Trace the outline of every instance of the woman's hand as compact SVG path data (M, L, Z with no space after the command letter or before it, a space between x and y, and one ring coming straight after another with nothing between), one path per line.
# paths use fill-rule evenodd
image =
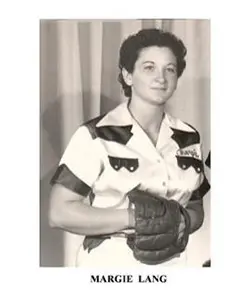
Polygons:
M134 209L130 208L129 207L128 212L129 228L135 228L135 216Z
M182 238L183 234L184 234L184 230L186 225L185 223L185 219L183 215L181 213L181 221L179 227L179 234L178 239Z

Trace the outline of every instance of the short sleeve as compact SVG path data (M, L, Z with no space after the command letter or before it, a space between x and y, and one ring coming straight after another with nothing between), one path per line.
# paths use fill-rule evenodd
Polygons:
M61 184L67 188L83 196L87 196L91 190L93 185L99 176L101 172L102 164L101 156L97 148L96 141L92 137L87 127L85 126L80 126L77 130L72 137L61 159L58 167L54 175L51 180L51 184L57 183Z
M198 200L200 199L201 201L203 197L207 194L210 189L210 185L206 176L204 168L204 164L202 160L202 174L203 180L201 182L200 186L194 191L193 192L191 196L190 201ZM200 147L201 155L201 160L203 156L202 154L201 145Z
M210 185L206 177L205 172L204 175L203 180L201 184L192 194L190 200L191 201L202 199L207 193L210 189Z
M201 177L202 179L199 186L193 191L191 196L190 201L195 201L199 200L202 201L203 197L207 194L210 189L210 185L206 176L204 168L203 154L201 141L200 134L192 125L185 123L189 126L195 131L196 139L196 141L199 143L195 144L198 146L196 148L198 153L198 157L200 160L199 164L200 164L199 168L197 169L201 170Z

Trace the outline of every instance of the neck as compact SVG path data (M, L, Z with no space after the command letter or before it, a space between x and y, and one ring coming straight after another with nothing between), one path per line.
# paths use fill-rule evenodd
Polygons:
M128 108L130 112L133 117L140 125L144 130L154 130L155 128L157 131L160 127L164 114L164 109L165 105L164 104L160 105L157 105L142 101L139 98L135 100L132 98L128 106Z

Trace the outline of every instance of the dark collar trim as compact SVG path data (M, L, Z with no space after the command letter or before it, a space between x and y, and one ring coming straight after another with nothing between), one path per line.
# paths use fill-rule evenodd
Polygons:
M127 143L133 135L131 131L132 129L132 125L128 125L126 126L108 126L98 127L96 128L96 132L98 137L108 141L113 141L122 144L127 144Z
M98 138L100 138L107 141L113 141L122 144L127 144L127 143L133 135L131 131L132 131L132 125L120 126L102 126L98 127L96 126L99 121L104 117L102 116L99 117L92 120L91 120L84 124L88 129L93 139Z
M171 137L178 145L180 148L184 148L194 144L200 143L200 136L198 132L199 131L191 132L184 131L174 128L170 127L173 132L173 134Z

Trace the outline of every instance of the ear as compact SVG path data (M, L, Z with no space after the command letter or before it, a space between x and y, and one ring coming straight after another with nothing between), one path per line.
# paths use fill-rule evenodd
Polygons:
M128 72L124 67L122 70L122 75L125 82L128 86L131 86L132 84L132 74Z

